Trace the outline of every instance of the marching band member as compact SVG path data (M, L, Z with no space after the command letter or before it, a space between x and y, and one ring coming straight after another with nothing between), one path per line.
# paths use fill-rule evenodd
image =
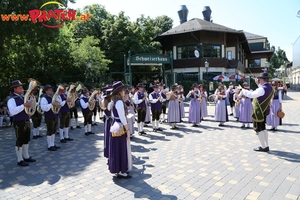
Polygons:
M70 109L67 103L72 101L71 99L67 99L67 96L65 92L64 93L63 91L61 95L60 93L61 103L60 116L59 118L60 124L59 128L60 140L61 143L65 143L68 141L73 141L73 139L69 137L69 133L70 117ZM67 85L64 85L64 88L66 92L67 89Z
M73 121L73 123L71 123L71 127L70 125L71 130L75 129L73 128L72 124L75 124L75 128L76 128L80 129L81 127L78 122L78 108L80 105L80 99L78 99L80 98L76 99L74 106L71 108L70 109L70 115L71 121ZM76 92L76 88L75 88L70 92L74 92L74 93ZM74 114L74 119L73 117Z
M169 100L168 109L168 113L167 117L168 123L171 123L172 125L171 129L178 129L178 127L176 125L181 122L180 112L178 98L178 94L177 85L173 85L172 88L172 90L168 93L167 94L167 100Z
M133 101L130 97L129 92L130 94L129 90L125 90L124 102L127 109L126 112L129 113L125 116L127 116L127 120L130 133L131 137L133 136L134 132L135 115L134 109L134 105Z
M137 122L138 128L138 132L141 136L142 135L146 134L143 129L144 128L144 124L146 116L146 101L145 101L147 97L146 96L144 92L144 88L145 86L141 83L140 82L137 86L138 90L134 95L133 100L134 98L134 102L137 106L138 118Z
M239 90L235 90L235 92L233 96L233 101L235 102L234 109L234 118L238 119L236 121L240 120L239 119L239 115L240 103L239 91L240 92Z
M247 124L247 128L250 128L250 123L254 122L253 121L251 117L251 116L253 112L253 106L250 98L249 98L245 96L240 93L239 96L241 98L240 103L239 118L239 122L242 122L242 124L241 128L245 128L245 124ZM246 90L250 91L250 88L248 83L246 82L243 83L244 90Z
M91 131L92 121L93 111L90 110L88 106L88 105L93 102L89 102L89 91L85 88L84 90L83 88L82 95L83 95L80 99L80 104L82 109L82 113L84 118L84 125L85 135L87 136L91 134L95 134Z
M149 101L148 96L148 94L146 90L144 90L145 95L146 97L145 101L146 107L146 114L144 123L144 127L147 127L148 125L151 121L151 114L150 110L151 104Z
M103 96L102 94L103 101L102 99L101 109L103 110L104 114L104 147L103 151L104 153L104 157L109 158L109 147L111 135L110 130L111 124L112 122L111 111L113 103L111 100L111 96L112 88L107 88L103 89Z
M181 121L182 123L182 118L185 118L184 102L185 98L184 93L184 89L182 85L179 85L178 92L178 96L180 111Z
M203 119L203 118L208 116L207 105L207 99L208 95L206 90L204 89L202 84L199 85L200 95L200 99L202 100L199 100L200 102L201 119L202 121Z
M274 82L273 84L272 82L272 86L274 90L274 93L273 98L270 103L270 112L269 116L268 114L266 119L267 125L271 126L271 129L269 130L276 131L277 131L277 126L283 125L282 124L282 119L277 116L277 112L280 111L282 111L282 90L279 90L278 88L278 84Z
M97 126L98 124L96 122L96 117L98 108L97 106L99 105L98 98L97 100L98 93L95 97L95 101L96 101L94 109L92 111L92 117L93 121L92 122L92 126ZM90 89L90 97L91 95L94 91L96 89L92 86Z
M189 123L193 123L192 127L197 127L199 122L201 122L201 114L199 98L200 98L200 93L199 88L197 83L194 83L191 88L191 89L187 95L187 98L190 98L189 112L189 116L188 121Z
M229 87L226 92L228 95L229 103L231 110L231 115L230 113L231 117L233 115L233 111L235 103L233 99L233 96L235 92L233 83L231 81Z
M162 109L161 114L160 123L161 123L165 122L166 108L166 101L167 99L166 94L164 89L164 85L165 84L161 83L159 85L159 90L161 98L162 105Z
M31 118L33 125L33 131L32 129L33 135L33 139L36 139L40 137L43 137L39 132L41 124L42 118L42 113L40 113L39 114L38 109L36 109L35 113L31 116ZM39 97L39 94L40 86L37 86L33 92L34 93L35 93L37 108L40 105L39 99L40 101L41 97Z
M218 91L220 91L215 94L216 101L215 112L215 121L218 122L219 122L219 126L224 126L224 123L228 121L228 116L226 102L226 97L227 97L224 86L219 86Z
M262 145L252 150L262 152L267 152L270 150L268 142L268 133L266 129L266 116L269 114L270 110L269 106L270 102L273 97L273 90L272 86L268 83L269 77L267 72L262 72L260 76L255 79L255 83L259 86L256 90L252 91L246 90L240 87L236 88L242 91L241 92L241 93L249 98L253 98L253 105L254 109L252 117L253 121L253 127L261 144Z
M29 166L28 162L35 162L36 160L32 158L29 154L28 149L29 149L30 133L30 124L29 117L26 113L24 109L26 108L24 107L31 107L32 103L28 102L24 103L23 88L23 84L18 80L16 80L12 82L10 89L11 89L13 93L9 98L7 105L10 113L13 118L13 124L15 131L16 135L15 152L16 150L17 160L17 164L20 166Z
M41 99L41 108L44 112L44 116L47 128L47 138L48 150L51 151L58 151L56 150L61 148L60 147L55 145L55 135L58 125L58 114L53 113L53 112L51 108L53 107L51 106L60 107L60 103L58 102L52 102L53 92L52 86L48 84L44 86L43 92L44 94L42 98Z
M151 104L152 120L153 131L155 132L158 131L162 131L159 126L159 121L162 108L161 97L159 92L158 91L159 86L157 85L153 85L152 87L154 91L153 92L149 94L149 100Z

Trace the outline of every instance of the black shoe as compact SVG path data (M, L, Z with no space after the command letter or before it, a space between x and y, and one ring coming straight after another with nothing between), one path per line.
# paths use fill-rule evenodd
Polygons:
M87 132L90 134L96 134L93 132Z
M18 162L17 164L20 166L28 166L29 164L22 160L23 161Z
M192 127L198 127L198 125L197 124L193 124Z
M54 148L59 149L60 149L60 147L55 145L54 144Z
M68 142L64 139L61 139L60 142L62 143L66 143Z
M148 125L146 124L144 124L144 127L148 127Z
M155 129L158 131L164 131L160 128Z
M255 150L253 151L267 152L269 151L269 148L268 147L264 148L263 148L260 146L258 147L252 150Z
M52 145L49 149L48 147L48 151L56 151L58 150L54 147Z
M122 176L124 175L117 174L117 178L119 178L128 179L132 177L133 176L131 176L127 174L127 176Z
M274 127L268 130L272 131L275 131L275 127Z
M82 127L78 125L75 127L79 129Z
M37 135L38 138L42 138L44 136L40 135Z
M28 158L23 160L26 162L36 162L36 159L34 159L31 157Z
M33 139L38 139L38 136L33 136Z
M153 132L157 132L156 128L153 128Z
M177 128L173 127L172 127L169 129L173 129L173 130Z
M97 126L99 125L95 122L94 124L93 122L93 126Z
M241 128L245 128L245 125L242 125Z
M231 113L230 116L233 116L233 113Z
M88 136L89 134L89 132L86 132L85 135Z
M74 129L72 125L70 128L72 131Z
M178 129L180 128L176 126L173 128Z
M69 141L73 141L73 139L69 137L70 138L64 138L64 140Z

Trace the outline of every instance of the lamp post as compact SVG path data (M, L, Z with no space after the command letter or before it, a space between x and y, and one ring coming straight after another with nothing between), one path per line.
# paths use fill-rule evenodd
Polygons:
M207 91L209 97L209 89L208 76L209 62L208 63L207 58L205 62L204 64L205 64L206 73L207 87Z

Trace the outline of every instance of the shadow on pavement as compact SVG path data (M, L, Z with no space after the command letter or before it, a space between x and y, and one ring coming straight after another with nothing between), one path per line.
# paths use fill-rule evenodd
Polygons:
M286 161L300 163L300 154L298 154L290 152L280 151L276 150L272 150L267 153L274 155L275 155L279 157L281 159L288 160Z
M155 166L151 165L143 165L143 169L138 169L134 167L133 166L132 177L131 179L121 179L114 176L113 178L113 182L117 185L126 189L134 194L134 198L141 198L145 199L154 200L165 198L168 199L175 200L179 199L176 196L172 195L168 195L162 194L162 190L161 192L158 188L155 188L150 185L144 180L149 179L153 176L150 174L145 174L146 167L150 167L152 168Z

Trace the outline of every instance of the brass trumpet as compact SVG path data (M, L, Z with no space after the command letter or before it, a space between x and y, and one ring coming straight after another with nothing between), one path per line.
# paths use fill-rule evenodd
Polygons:
M35 113L36 109L36 99L34 95L33 96L32 92L36 87L38 85L38 81L37 81L34 79L31 78L27 81L29 82L29 86L25 94L24 101L24 103L31 102L31 107L25 107L25 109L24 109L27 115L31 116Z

